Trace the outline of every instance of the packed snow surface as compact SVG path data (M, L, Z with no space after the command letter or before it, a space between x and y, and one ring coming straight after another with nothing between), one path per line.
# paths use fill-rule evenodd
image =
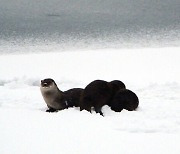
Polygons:
M180 154L180 92L180 47L176 48L126 49L110 49L104 50L60 52L39 53L8 55L1 55L0 58L0 152L2 154L29 154L41 153L74 154L135 154ZM80 87L84 88L88 83L96 79L101 79L109 81L116 79L123 81L128 89L130 89L136 93L140 101L139 108L135 111L130 112L125 110L119 113L113 111L107 106L103 107L104 118L94 112L90 113L85 111L80 112L78 108L71 108L60 111L56 113L50 113L44 112L47 108L45 103L41 95L39 87L40 80L48 77L53 78L61 90L65 90L76 87Z

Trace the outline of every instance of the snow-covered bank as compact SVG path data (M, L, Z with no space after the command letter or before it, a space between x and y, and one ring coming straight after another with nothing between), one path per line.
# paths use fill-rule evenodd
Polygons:
M180 154L180 148L178 143L180 142L180 83L180 73L179 69L180 63L180 48L157 48L155 49L138 49L104 50L51 53L16 55L2 55L0 58L0 147L0 153L4 154L17 153L61 153L65 154L76 153L109 153L129 153L141 153L139 154L150 153L157 154L162 153L167 154L171 153L176 154ZM103 107L103 111L105 118L93 112L92 114L85 111L80 112L78 108L72 108L61 111L57 113L45 113L46 106L39 91L39 80L47 77L54 78L61 90L66 90L73 87L83 87L91 81L97 79L111 80L116 79L122 80L128 88L136 92L140 100L140 105L137 111L129 112L124 110L120 113L116 113L110 110L108 106Z
M147 85L151 82L160 83L164 83L179 82L180 75L178 67L180 58L179 57L179 48L154 48L150 49L138 49L104 50L67 52L55 53L57 52L50 53L18 55L2 55L0 58L0 68L1 72L0 79L1 84L5 83L9 81L20 81L27 80L27 82L33 82L32 84L42 78L51 77L60 82L68 81L72 81L89 82L95 79L103 79L107 80L118 79L122 80L126 83L132 83L136 85L143 83Z

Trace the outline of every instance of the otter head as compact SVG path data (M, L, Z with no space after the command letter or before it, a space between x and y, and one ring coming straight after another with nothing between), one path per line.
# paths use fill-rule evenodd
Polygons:
M57 86L54 80L50 78L46 78L48 79L41 80L41 89L46 90L51 90L55 88L56 90L57 88Z

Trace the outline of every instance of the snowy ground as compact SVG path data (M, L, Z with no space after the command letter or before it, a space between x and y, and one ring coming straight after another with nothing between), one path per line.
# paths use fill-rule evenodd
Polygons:
M180 47L175 48L134 49L80 51L70 52L59 52L32 54L6 55L0 55L0 154L20 154L28 153L32 154L39 153L86 154L99 154L103 153L112 154L135 154L133 153L142 154L180 154L180 148L180 73L179 69L180 63ZM105 118L93 112L92 114L85 111L80 112L78 108L72 108L61 111L57 113L45 113L46 106L40 93L39 86L40 79L52 77L57 83L61 90L65 90L75 87L84 87L91 81L97 79L103 79L109 81L116 79L122 80L128 88L132 90L138 95L140 102L139 107L137 111L129 112L124 110L120 113L116 113L110 110L108 106L103 107Z

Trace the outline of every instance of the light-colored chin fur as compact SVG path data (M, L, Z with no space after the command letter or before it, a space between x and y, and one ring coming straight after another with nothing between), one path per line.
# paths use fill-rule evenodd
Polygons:
M52 89L57 88L53 85L46 87L42 87L42 86L39 88L43 91L46 90L44 91L50 90L54 90Z

